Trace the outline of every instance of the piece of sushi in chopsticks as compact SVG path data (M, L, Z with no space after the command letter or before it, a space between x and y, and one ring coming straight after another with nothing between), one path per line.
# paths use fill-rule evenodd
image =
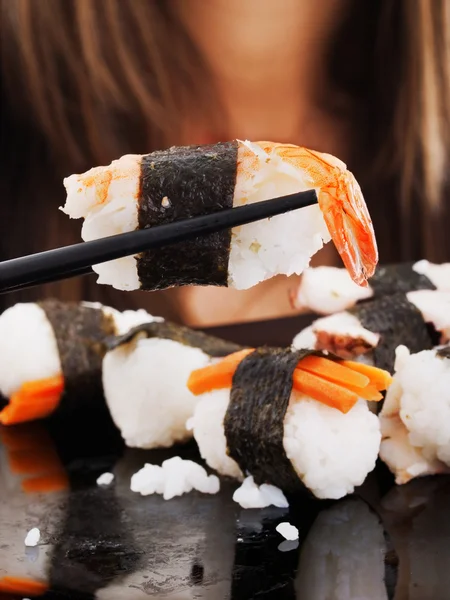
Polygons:
M54 300L46 300L38 303L20 303L6 310L0 317L0 391L4 397L9 398L9 403L0 413L0 423L7 425L44 418L58 411L70 412L81 407L90 409L99 397L103 403L101 375L102 360L107 349L106 340L111 336L123 333L131 327L155 319L143 310L119 312L109 307L90 303L67 303Z
M338 499L352 492L375 466L381 438L378 419L369 409L365 399L379 401L382 397L380 392L390 386L391 376L382 370L348 363L344 366L340 361L309 350L293 351L289 349L262 348L255 350L245 350L225 358L221 362L192 373L188 385L192 393L203 395L188 426L192 427L201 455L210 467L225 475L240 479L251 474L258 485L265 483L271 484L290 494L306 490L318 498Z
M296 336L293 341L293 348L309 347L332 352L342 358L365 360L392 373L394 369L395 351L398 345L404 344L413 352L428 350L440 343L446 343L450 338L450 293L430 290L420 290L403 294L399 293L388 296L381 296L371 301L361 303L348 310L318 319Z
M190 392L186 385L191 372L209 365L213 360L236 352L240 346L173 323L156 321L137 326L125 334L110 340L109 349L103 361L103 390L110 413L127 446L144 448L168 447L178 442L183 442L192 437L192 432L186 429L186 422L192 415L199 398Z
M330 314L347 310L359 302L384 295L389 295L421 290L435 290L443 292L450 292L450 263L434 264L426 260L422 260L415 263L404 263L378 266L367 287L362 287L355 284L346 270L341 268L324 266L309 268L304 272L298 288L291 293L291 305L297 309L306 309L319 314Z
M388 466L395 476L397 484L403 484L417 477L435 474L450 473L450 346L411 354L406 346L398 346L396 353L395 373L392 385L388 391L380 415L382 437L380 457Z
M318 193L318 204L279 216L156 250L94 266L99 282L123 290L153 290L185 285L212 285L247 289L278 274L300 274L309 264L310 258L332 238L353 280L359 285L366 285L367 279L373 275L378 259L378 252L371 220L359 185L344 163L332 156L292 145L236 140L208 146L175 147L145 155L127 155L105 167L96 167L81 175L72 175L64 180L68 196L62 211L72 218L84 218L81 237L86 241L119 233L141 229L315 188Z

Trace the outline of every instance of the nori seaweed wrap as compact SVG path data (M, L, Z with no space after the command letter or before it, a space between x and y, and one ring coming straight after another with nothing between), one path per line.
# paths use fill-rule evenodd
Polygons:
M243 473L252 473L256 484L270 483L288 492L295 492L301 490L303 486L289 459L283 446L284 428L284 420L290 399L293 386L293 374L301 358L313 353L307 350L293 352L288 349L276 349L262 348L244 358L234 374L229 403L224 422L224 429L229 454L238 464Z
M415 262L406 262L382 266L378 266L375 273L369 281L369 285L373 291L374 297L384 296L401 293L404 294L411 291L426 290L435 290L436 286L432 282L427 276L414 270Z
M116 327L113 317L108 315L99 307L87 306L80 303L65 303L55 300L47 300L37 304L44 310L53 329L57 344L64 382L64 394L60 407L64 412L80 409L80 405L84 405L89 408L89 404L96 399L102 399L102 388L101 377L102 361L107 349L106 340L116 333Z
M201 349L200 350L212 357L223 357L242 349L242 346L216 337L191 328L167 321L152 321L154 322L144 323L133 328L125 334L107 339L108 350L112 350L133 341L138 336L150 339L162 339L174 341L184 346Z
M225 208L232 208L237 169L237 141L202 147L194 146L173 148L143 156L141 167L140 192L138 202L138 222L141 229L189 218L213 213ZM228 278L228 265L232 231L226 230L159 249L146 251L136 261L141 290L154 290L189 284L227 286Z
M363 303L347 311L356 317L364 328L372 332L380 335L380 340L372 352L374 365L393 373L395 360L395 350L401 344L406 345L412 353L433 348L433 331L427 324L418 308L407 299L406 295L400 293L389 296L382 296L371 302Z

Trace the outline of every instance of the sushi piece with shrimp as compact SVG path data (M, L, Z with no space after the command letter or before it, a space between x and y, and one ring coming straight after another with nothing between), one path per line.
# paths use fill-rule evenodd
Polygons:
M153 290L186 285L211 285L247 289L276 275L300 274L308 267L311 257L332 239L353 281L362 287L373 274L378 260L378 253L372 223L359 185L344 163L333 156L286 144L234 140L207 146L175 147L145 155L127 155L104 167L96 167L83 174L70 176L64 180L68 198L62 209L70 218L84 218L81 235L85 241L154 226L311 189L318 192L318 204L240 227L94 266L100 284L107 284L122 290Z
M10 401L0 413L0 424L9 425L44 418L56 412L69 413L82 407L91 408L99 397L103 403L101 375L102 360L106 350L106 338L117 335L140 323L155 319L143 310L119 312L109 307L90 303L66 303L55 300L46 300L38 303L20 303L6 310L0 317L0 393Z
M192 416L195 406L199 399L190 392L186 385L191 372L206 366L219 357L223 357L239 350L240 346L170 322L164 321L143 324L132 329L124 335L111 339L102 367L103 385L106 402L113 420L120 431L127 446L143 448L168 447L178 442L184 442L193 436L186 428L186 421Z
M388 466L395 476L397 484L403 484L417 477L434 474L450 473L450 345L439 349L427 350L412 355L405 346L399 346L396 352L395 373L392 385L388 391L380 415L382 437L380 457Z
M193 372L187 383L192 393L202 396L189 423L202 456L209 466L223 475L239 479L252 476L257 485L270 484L291 495L306 490L315 497L325 499L338 499L352 492L375 466L381 438L378 419L368 408L366 400L381 401L381 391L389 386L391 379L389 374L379 369L349 362L344 362L307 350L293 351L289 349L264 348L255 350L243 350L215 364Z
M346 270L341 268L324 266L309 268L303 273L299 286L291 295L291 305L297 309L308 310L321 314L330 314L347 310L359 302L384 295L422 290L437 290L443 292L450 292L450 263L434 264L424 260L414 263L406 263L378 266L367 287L362 287L355 284Z
M359 304L348 310L318 319L296 336L293 341L293 348L308 347L334 353L342 358L359 359L369 362L392 373L394 369L395 350L399 344L407 345L412 352L419 352L447 342L450 338L450 293L430 290L421 290L381 297Z

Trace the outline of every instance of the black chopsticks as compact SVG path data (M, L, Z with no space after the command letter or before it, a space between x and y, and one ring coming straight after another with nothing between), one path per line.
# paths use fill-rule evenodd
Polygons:
M157 248L271 217L318 203L315 189L294 194L230 209L224 209L215 213L174 222L147 229L129 232L92 241L77 244L6 261L0 263L0 293L7 293L33 286L91 273L93 265L140 253L146 250Z

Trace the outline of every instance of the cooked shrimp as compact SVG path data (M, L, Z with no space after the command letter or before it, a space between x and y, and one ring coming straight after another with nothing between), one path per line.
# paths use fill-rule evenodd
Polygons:
M274 155L303 173L306 187L315 188L318 193L318 201L329 232L342 259L354 282L362 286L367 286L367 281L373 274L378 261L378 251L371 219L359 185L353 175L342 161L331 155L288 144L281 144L263 141L254 143L240 142L238 172L238 176L251 178L256 176L261 169L261 158L256 147L260 148L266 156L265 162L269 162Z

